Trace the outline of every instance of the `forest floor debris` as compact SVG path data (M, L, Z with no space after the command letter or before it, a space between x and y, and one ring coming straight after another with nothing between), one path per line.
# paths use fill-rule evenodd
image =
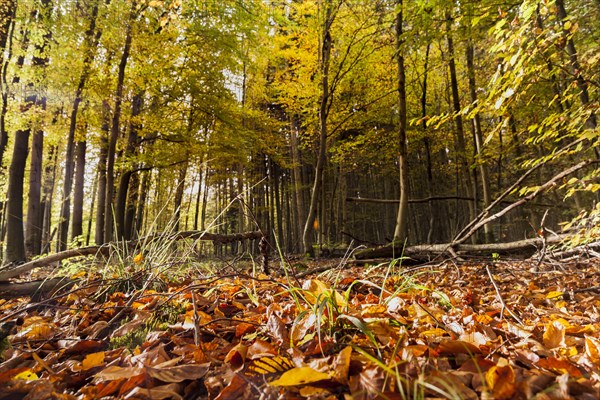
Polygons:
M253 399L334 399L483 398L506 399L600 399L600 261L574 262L560 265L505 261L490 263L443 264L409 268L395 262L354 268L336 260L296 263L296 274L300 268L319 268L330 262L329 271L294 279L292 264L277 278L250 272L200 276L198 272L176 281L144 269L143 262L131 264L136 271L129 278L76 274L81 282L43 302L33 304L28 297L0 300L0 334L3 338L0 369L0 399L17 398L93 399L97 398L158 399L176 398Z

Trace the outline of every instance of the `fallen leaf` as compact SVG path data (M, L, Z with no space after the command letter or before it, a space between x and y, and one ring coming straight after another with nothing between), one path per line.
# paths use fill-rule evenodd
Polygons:
M152 377L164 382L181 382L185 380L193 380L202 378L207 372L210 365L208 362L204 364L197 364L181 365L177 366L156 368L152 367L146 367L147 374Z
M565 346L565 325L558 320L550 322L546 325L544 334L543 335L543 341L544 345L550 349Z
M485 375L486 381L496 400L511 399L516 390L515 379L516 379L516 375L513 369L505 359L500 359L497 365L490 368Z
M294 386L317 382L323 380L327 380L331 378L330 374L320 372L310 367L305 366L303 367L297 367L289 370L283 373L280 378L269 383L272 386Z
M105 360L105 353L103 352L98 352L96 353L88 354L84 359L82 362L81 367L83 371L96 367L103 365Z

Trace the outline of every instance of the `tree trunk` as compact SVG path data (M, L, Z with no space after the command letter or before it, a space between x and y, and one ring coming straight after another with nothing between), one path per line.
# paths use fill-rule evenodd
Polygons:
M119 181L115 206L116 234L117 238L123 238L125 235L125 217L127 204L129 183L133 173L131 166L122 172ZM137 93L132 99L131 117L129 125L129 132L125 149L123 155L126 164L134 155L138 140L138 132L140 125L136 120L141 112L143 101L143 93Z
M585 106L590 103L590 99L588 89L588 84L582 73L582 69L578 59L578 56L572 36L568 31L564 30L563 34L566 36L566 47L569 58L571 70L572 74L576 77L577 86L580 91L579 95L581 104ZM567 18L567 14L563 0L556 0L555 2L557 9L557 14L562 23ZM586 123L586 128L594 130L597 126L597 122L595 113L592 111Z
M13 152L9 171L7 197L6 238L6 251L4 255L4 263L21 262L26 260L24 240L23 219L23 185L24 175L28 153L28 148L30 129L16 131Z
M7 66L10 60L11 51L12 31L13 21L16 9L16 0L4 0L0 6L0 85L2 100L2 104L0 112L0 169L3 165L3 158L8 141L8 135L5 124L5 120L8 104ZM9 55L6 60L4 57L6 51Z
M448 65L450 74L452 99L453 107L455 115L456 135L456 150L459 168L463 178L465 193L467 197L474 197L474 193L466 148L466 144L464 132L464 127L461 112L460 97L456 69L454 49L452 34L452 16L447 12L446 20L448 55ZM475 206L474 202L468 202L469 219L472 220L476 217Z
M333 21L332 4L331 0L324 1L325 11L325 15L323 26L320 60L321 85L321 96L319 110L319 126L320 124L318 151L314 180L312 187L309 209L303 232L303 249L304 253L314 257L313 240L314 232L314 225L317 213L317 207L319 203L323 178L323 173L326 161L327 142L328 130L327 122L328 118L328 106L330 101L329 94L329 78L330 60L332 44L331 29Z
M98 0L94 5L91 11L89 28L85 33L85 54L83 62L83 69L77 86L71 111L69 130L67 140L67 145L64 163L65 166L63 184L63 192L58 233L57 251L61 251L65 250L67 245L69 224L70 222L71 193L73 185L74 163L75 137L77 126L77 118L80 104L85 86L91 71L91 65L96 52L100 32L96 32L96 22L98 14Z
M108 154L108 141L110 117L110 107L106 99L102 101L102 121L99 150L98 169L96 222L95 231L95 243L99 245L105 243L104 238L105 213L106 203L106 195L107 179L106 170Z
M116 217L114 214L113 202L115 181L115 175L114 171L116 152L116 145L119 134L120 126L121 109L123 97L123 92L125 73L131 47L133 24L135 17L137 3L134 1L132 4L126 24L127 24L123 51L118 70L117 84L115 92L115 101L110 135L108 143L106 178L106 189L104 217L104 242L108 242L112 240L113 236L113 226Z
M478 159L477 165L478 163L482 184L483 205L484 210L491 202L491 198L489 176L487 164L483 158L483 135L481 125L481 119L479 113L476 113L472 121L472 127L474 134L475 144L475 148ZM470 99L473 105L476 103L477 99L475 75L474 56L474 47L471 39L469 39L466 51ZM493 241L493 234L490 224L484 226L485 240L488 244Z
M189 162L185 161L179 170L174 200L174 213L173 217L174 225L174 230L179 232L181 214L181 210L183 197L185 186L185 182L187 173L188 163Z
M397 0L397 9L395 31L396 52L397 64L397 84L398 98L399 120L398 124L399 144L399 160L400 198L394 234L394 240L402 243L407 240L408 202L409 193L408 182L408 165L407 160L408 152L406 134L407 111L406 104L405 71L402 43L404 42L403 33L403 0Z
M31 133L31 121L28 121L29 127L16 131L13 152L13 158L10 165L7 195L8 200L7 209L7 229L5 262L21 262L26 260L24 231L23 226L23 189L25 169L28 153L29 137ZM34 150L36 154L32 159L34 184L29 194L34 198L30 199L32 210L31 223L32 236L30 241L33 251L34 247L39 251L41 246L41 220L40 203L41 181L41 168L43 144L43 133L37 132L34 142ZM44 57L46 46L51 38L49 29L43 36L42 41L35 44L35 52L32 57L31 64L34 74L42 78L40 82L44 83L45 68L49 59ZM44 92L43 84L35 88L33 83L28 83L28 88L33 94L27 96L22 111L23 115L33 107L45 108L45 96L40 101L36 92ZM40 5L40 9L33 11L32 16L39 21L43 22L47 21L50 5L50 0L43 0ZM23 41L23 49L27 50L29 41L27 32ZM17 63L20 68L24 65L24 60L22 55Z
M30 164L26 228L25 245L28 256L38 256L41 252L42 231L43 219L43 211L41 207L42 170L43 156L44 132L38 129L33 136L31 147ZM44 104L41 108L45 108Z
M125 211L125 215L124 228L123 236L124 240L130 240L137 236L135 234L135 224L136 212L138 200L139 193L138 193L140 182L138 173L133 173L129 181L129 187L127 191L127 203Z
M142 232L144 217L145 207L147 198L147 194L150 184L150 171L145 171L139 187L139 198L137 203L135 223L134 233L135 237L139 237Z
M83 214L84 196L85 174L87 142L84 140L77 142L75 148L76 157L75 176L73 199L73 213L71 239L73 240L79 237L83 234ZM81 245L81 240L79 240L79 245Z
M56 146L51 146L49 150L47 163L44 169L44 176L42 200L42 211L43 209L42 225L41 254L45 253L50 250L51 234L51 228L52 206L58 161L58 150Z

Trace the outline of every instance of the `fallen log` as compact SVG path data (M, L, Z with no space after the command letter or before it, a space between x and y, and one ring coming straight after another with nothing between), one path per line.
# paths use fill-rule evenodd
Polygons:
M9 299L21 297L30 297L33 302L39 301L41 299L50 297L59 290L71 288L78 281L65 278L54 278L52 279L40 280L25 282L16 282L0 281L0 298L5 299Z
M124 242L110 242L112 243L96 246L91 246L75 249L71 249L53 254L13 267L5 268L0 270L0 281L5 281L37 268L47 266L60 261L79 256L109 256L112 251L121 247L135 248L156 240L164 240L173 241L185 239L189 239L213 241L216 244L224 244L239 241L262 238L265 235L260 231L255 231L226 235L228 234L217 234L200 231L183 231L172 233L160 233L154 234L135 240Z
M414 261L425 262L449 252L450 248L457 254L468 254L479 255L486 254L490 256L494 253L501 254L522 255L528 258L535 253L543 244L543 238L533 238L513 242L482 244L461 244L453 245L450 243L426 245L417 245L405 247L399 243L393 243L375 248L362 250L355 252L354 256L356 260L405 257ZM565 236L560 235L554 235L546 239L546 244L552 244L560 242Z

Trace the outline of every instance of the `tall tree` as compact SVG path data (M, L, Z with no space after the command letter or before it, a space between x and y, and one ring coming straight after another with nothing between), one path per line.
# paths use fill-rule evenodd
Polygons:
M408 165L407 159L408 153L406 131L407 116L406 95L406 84L403 48L403 0L397 0L397 8L395 28L395 38L396 48L395 55L397 62L397 75L398 107L399 118L398 125L399 153L398 160L399 164L400 188L400 194L398 210L394 235L394 240L402 242L406 240L407 236L409 184Z
M63 185L63 191L60 215L57 248L58 251L65 250L67 245L68 233L71 211L71 195L73 184L74 167L75 137L77 126L77 120L83 93L91 72L91 66L97 50L97 47L100 36L100 31L96 29L97 19L101 0L94 0L91 10L90 15L89 27L85 33L84 42L84 53L83 66L75 92L74 99L71 110L66 152ZM75 225L79 226L79 222Z
M49 41L50 35L44 28L44 24L49 17L51 8L50 0L43 0L39 8L32 11L32 19L41 31L46 33L42 35L42 40L35 42L31 63L33 71L33 76L27 84L28 91L21 111L25 127L16 131L13 152L9 172L7 211L6 251L4 257L6 263L26 261L27 256L25 250L25 238L23 226L23 202L25 166L28 154L29 138L31 134L31 130L36 128L34 125L35 117L30 114L33 109L45 106L45 100L39 101L38 92L43 91L44 71L48 60L45 56L46 47ZM41 148L43 144L43 134L38 131L34 142L35 152L34 189L29 194L33 196L32 213L30 227L35 234L35 239L41 246L41 222L40 201L41 173ZM23 40L23 51L28 49L30 32L26 31ZM23 69L25 53L19 56L18 66ZM34 244L31 240L32 250L34 250ZM17 77L17 82L21 80Z
M336 16L337 11L343 2L337 1L335 5L332 0L325 0L323 3L323 19L320 44L320 57L319 64L321 96L319 102L319 130L318 153L308 213L303 232L303 249L304 253L314 256L313 242L314 229L318 206L322 190L323 172L325 167L326 159L328 132L328 120L330 97L329 77L332 43L332 26Z
M8 103L7 72L8 60L5 60L5 53L11 54L9 46L12 33L12 28L14 17L16 10L16 0L7 0L0 3L0 85L2 100L2 104L0 112L0 168L3 168L3 158L8 141L8 134L5 125L5 119Z

